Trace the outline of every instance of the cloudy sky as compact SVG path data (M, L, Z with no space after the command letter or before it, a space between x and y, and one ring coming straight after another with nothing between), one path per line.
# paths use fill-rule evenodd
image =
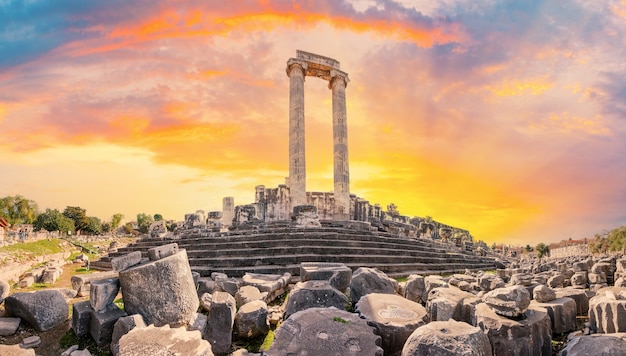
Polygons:
M346 91L352 192L374 203L398 205L402 215L425 216L470 230L477 239L520 244L586 237L626 222L626 1L564 0L488 1L458 0L181 1L127 0L93 1L71 0L0 0L0 196L20 194L38 202L41 209L80 206L104 220L121 211L129 221L140 211L179 220L196 209L221 210L222 196L234 196L237 205L253 202L255 185L278 186L288 174L288 81L285 62L300 49L338 59L351 80ZM332 122L331 95L326 81L308 77L305 84L308 191L332 191Z

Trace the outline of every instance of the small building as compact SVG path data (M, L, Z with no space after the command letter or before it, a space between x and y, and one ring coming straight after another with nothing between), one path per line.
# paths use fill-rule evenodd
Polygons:
M0 241L4 241L7 239L8 229L9 223L4 218L0 217Z

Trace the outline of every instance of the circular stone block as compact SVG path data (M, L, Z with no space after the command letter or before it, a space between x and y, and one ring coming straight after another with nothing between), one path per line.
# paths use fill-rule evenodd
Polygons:
M311 308L295 313L276 330L274 342L267 354L283 356L292 355L317 355L332 356L355 355L364 355L383 356L383 351L380 346L380 336L374 335L374 328L368 325L366 320L362 319L355 313L351 313L331 307L332 308Z
M480 328L472 326L466 323L451 319L447 321L436 321L420 327L413 332L407 340L402 350L401 356L435 355L442 356L455 356L459 355L476 356L492 356L492 348L488 336L482 332Z
M348 297L332 286L329 281L315 280L297 283L290 294L284 309L284 319L289 318L293 313L310 308L317 307L335 307L339 309L344 309L349 305L349 301Z
M414 330L426 323L427 314L425 309L422 305L397 295L384 294L378 293L371 293L362 297L356 305L356 310L361 316L367 320L369 324L375 327L382 338L382 346L386 354L394 354L401 351L406 340Z

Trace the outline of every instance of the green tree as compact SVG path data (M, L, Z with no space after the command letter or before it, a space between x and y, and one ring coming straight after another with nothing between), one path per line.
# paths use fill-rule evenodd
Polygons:
M134 230L132 223L126 223L123 227L123 231L127 234L131 234L135 231Z
M532 248L528 243L525 248L525 251L528 253L532 252Z
M614 229L609 232L607 236L607 241L608 247L610 251L623 251L626 247L626 226L622 226L622 227Z
M537 253L537 257L540 259L545 256L549 256L549 252L550 252L549 246L544 244L545 243L538 243L540 244L536 245L535 249Z
M58 231L64 235L69 232L74 233L75 229L74 222L73 220L65 216L60 212L56 209L52 210L47 208L46 211L38 215L34 223L35 230Z
M113 215L111 219L111 231L113 231L119 227L124 216L122 215L124 214L117 213Z
M160 214L154 214L153 219L154 217L154 221L159 221L163 220L163 216Z
M143 213L139 213L138 215L137 213L137 223L139 232L144 233L148 233L149 228L150 226L154 221L153 217L147 214Z
M86 210L78 207L67 206L63 212L63 215L73 220L74 221L74 225L78 233L82 231L87 229L90 223L89 219L86 215Z
M103 233L107 233L111 232L111 223L109 222L103 222L102 225L102 231Z
M88 217L86 218L88 222L85 228L84 227L84 232L90 235L98 235L102 233L102 223L100 219L96 217Z
M0 199L0 216L6 219L9 224L30 224L34 223L39 213L37 203L31 200L25 198L19 195L14 196L8 196Z

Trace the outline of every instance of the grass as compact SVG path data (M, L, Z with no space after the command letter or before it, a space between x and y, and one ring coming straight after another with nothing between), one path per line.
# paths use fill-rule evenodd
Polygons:
M407 281L407 277L396 277L395 280L400 283L401 282L405 282Z
M72 329L69 329L65 335L58 341L62 349L66 349L74 345L78 345L80 350L87 348L92 355L97 356L111 356L110 346L108 344L101 347L98 347L94 340L89 336L91 335L77 336Z
M351 321L347 320L346 320L340 317L333 317L333 321L340 322L346 324L347 324Z
M64 251L61 245L62 240L58 239L43 239L37 241L13 244L14 245L5 246L0 248L0 252L17 253L35 255L41 255L54 254L59 253Z

